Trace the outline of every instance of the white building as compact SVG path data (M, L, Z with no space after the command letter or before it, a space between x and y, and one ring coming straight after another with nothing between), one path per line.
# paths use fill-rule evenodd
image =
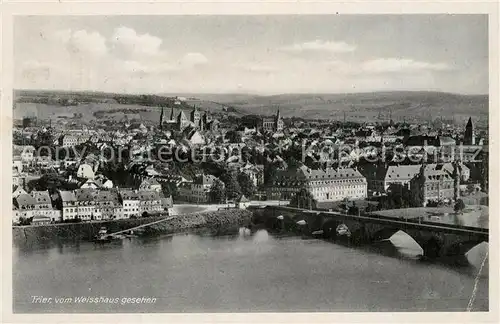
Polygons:
M34 159L34 155L35 149L33 146L29 145L27 146L23 146L22 149L21 155L21 159L23 163L31 163Z
M94 189L90 189L79 189L75 190L75 196L77 200L77 211L78 217L83 221L100 220L100 218L95 216L95 197L97 193Z
M77 218L78 214L78 209L77 200L74 193L71 191L66 191L60 190L59 193L62 205L62 219L64 220L73 219Z
M269 186L267 191L268 199L280 199L289 200L293 198L301 189L305 189L310 192L314 199L318 202L340 201L346 198L351 199L362 199L367 197L367 182L365 177L358 171L352 168L336 169L331 168L324 170L321 169L315 170L303 166L295 170L286 170L278 172L275 181Z
M92 167L88 164L81 164L78 169L77 173L77 177L82 178L88 179L92 179L92 181L95 177L94 171L93 171Z
M138 191L137 193L139 200L139 212L141 216L145 213L151 214L154 213L161 212L163 209L159 192L152 190L148 191Z
M73 135L62 135L59 140L59 145L63 146L64 147L72 147L77 145L79 141L78 142L78 137Z
M120 196L122 201L124 218L129 218L133 216L136 217L140 216L140 201L138 196L136 192L132 190L123 190L125 191L120 191Z

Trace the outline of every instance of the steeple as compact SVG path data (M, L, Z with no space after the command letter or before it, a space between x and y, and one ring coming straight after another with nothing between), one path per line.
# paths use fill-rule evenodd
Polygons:
M172 121L176 119L175 114L173 106L171 110L170 120Z
M159 124L160 130L162 130L163 122L164 111L164 107L162 105L161 109L160 120L160 126Z
M471 117L469 117L466 127L467 128L473 128L473 123Z
M454 200L457 201L457 200L460 196L460 189L459 191L460 183L461 171L461 167L458 161L456 159L453 163L453 170L454 190Z
M467 145L475 145L475 135L474 126L471 118L470 116L466 126L464 136L464 144Z

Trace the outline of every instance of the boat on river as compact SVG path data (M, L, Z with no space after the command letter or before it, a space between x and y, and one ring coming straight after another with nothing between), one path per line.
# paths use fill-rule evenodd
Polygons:
M96 243L102 244L116 242L121 242L121 237L114 235L110 234L109 235L106 227L101 227L98 233L95 237L93 241Z

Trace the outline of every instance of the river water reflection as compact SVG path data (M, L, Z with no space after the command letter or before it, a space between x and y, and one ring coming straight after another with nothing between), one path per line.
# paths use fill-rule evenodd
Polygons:
M236 229L232 232L213 235L208 232L140 239L125 240L121 245L98 246L91 243L77 243L42 246L15 246L13 256L13 281L14 313L98 312L242 312L265 311L465 311L472 293L475 279L488 247L485 243L467 253L466 264L426 262L420 260L421 249L405 233L397 233L388 241L364 247L350 247L314 239L303 239L299 237L276 237L263 230L249 235L243 230ZM488 261L479 276L473 311L488 311ZM73 302L41 304L33 302L33 296L72 298ZM98 303L76 302L74 297L93 297L118 298L118 303L102 302ZM121 302L124 297L144 297L156 298L154 303L129 304Z

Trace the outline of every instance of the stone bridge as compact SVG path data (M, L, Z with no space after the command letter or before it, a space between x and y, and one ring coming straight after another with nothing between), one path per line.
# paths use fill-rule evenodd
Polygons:
M388 239L398 231L403 231L413 238L424 251L424 256L431 258L462 255L478 244L489 241L489 232L487 228L482 228L426 221L371 215L350 215L334 212L318 211L279 206L267 206L261 213L267 220L268 224L276 224L283 227L286 223L291 224L301 220L306 222L301 228L307 234L317 233L326 239L335 239L339 237L339 228L347 231L350 240L357 243L366 243ZM283 216L278 219L279 215Z

